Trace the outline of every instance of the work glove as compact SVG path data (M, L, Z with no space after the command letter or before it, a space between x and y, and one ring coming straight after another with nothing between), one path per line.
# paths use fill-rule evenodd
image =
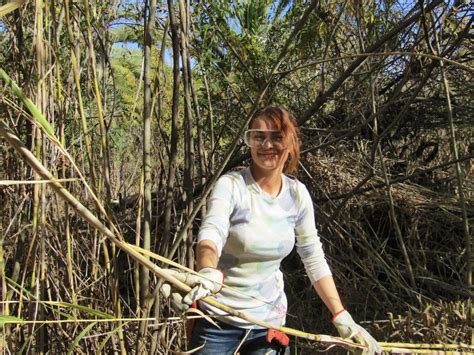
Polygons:
M186 284L192 288L184 297L178 290L172 288L171 284L164 282L160 289L160 293L166 298L170 298L174 309L180 312L184 312L195 302L212 294L212 295L218 293L222 287L223 275L218 269L207 267L200 270L198 275L188 272L180 271L176 269L168 269L164 270L169 275Z
M377 342L364 328L357 324L355 322L349 313L345 310L338 314L332 321L334 325L338 330L339 334L342 338L351 338L360 343L367 346L367 350L363 350L363 354L376 354L382 353L382 349Z

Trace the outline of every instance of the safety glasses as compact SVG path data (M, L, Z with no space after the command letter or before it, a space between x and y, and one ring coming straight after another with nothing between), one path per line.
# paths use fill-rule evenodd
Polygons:
M244 136L244 141L246 145L252 148L257 148L264 147L268 141L275 149L279 150L283 150L287 148L286 142L284 136L282 132L278 130L249 129L245 131Z

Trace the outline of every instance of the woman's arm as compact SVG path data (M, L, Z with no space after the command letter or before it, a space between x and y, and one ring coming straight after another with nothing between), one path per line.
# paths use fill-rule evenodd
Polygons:
M202 240L197 244L196 251L196 266L198 271L206 267L217 268L218 260L218 254L216 245L213 241L209 240Z
M338 314L344 310L344 308L341 301L332 276L328 275L323 277L314 283L314 288L319 296L330 311L333 317Z
M301 196L302 204L297 224L295 230L297 250L305 266L306 271L312 283L315 290L333 315L332 321L342 338L353 338L366 345L368 354L381 353L382 349L371 335L354 321L349 313L344 308L341 301L323 251L321 242L318 236L314 220L314 211L310 195L306 188L303 188Z
M235 207L236 195L238 195L234 182L235 178L229 175L223 175L217 182L207 202L207 213L200 227L198 235L198 243L196 247L196 267L198 271L206 267L216 268L221 251L225 244L229 233L230 223L230 217Z

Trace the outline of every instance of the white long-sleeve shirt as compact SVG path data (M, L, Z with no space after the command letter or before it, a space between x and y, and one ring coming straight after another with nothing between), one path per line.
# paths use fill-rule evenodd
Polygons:
M309 192L301 182L282 175L282 188L278 196L272 197L261 189L253 178L249 168L226 174L219 178L208 200L208 211L199 231L198 241L211 240L216 244L219 256L218 268L224 273L224 288L215 296L218 301L239 311L278 326L285 324L287 308L287 300L284 292L283 277L280 267L282 259L290 253L296 241L296 246L312 284L324 276L331 275L315 225L313 206ZM222 321L243 328L252 328L256 326L236 317L225 317ZM214 314L224 315L226 313L200 301L200 308Z

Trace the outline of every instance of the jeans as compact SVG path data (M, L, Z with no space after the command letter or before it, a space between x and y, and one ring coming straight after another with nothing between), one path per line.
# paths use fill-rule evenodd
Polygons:
M202 348L192 353L202 355L230 355L234 354L249 355L260 355L267 354L271 355L286 354L285 347L274 343L268 343L266 340L267 329L246 329L228 325L222 322L217 322L222 329L218 328L204 319L201 318L196 320L192 332L188 350L194 349L205 344Z

